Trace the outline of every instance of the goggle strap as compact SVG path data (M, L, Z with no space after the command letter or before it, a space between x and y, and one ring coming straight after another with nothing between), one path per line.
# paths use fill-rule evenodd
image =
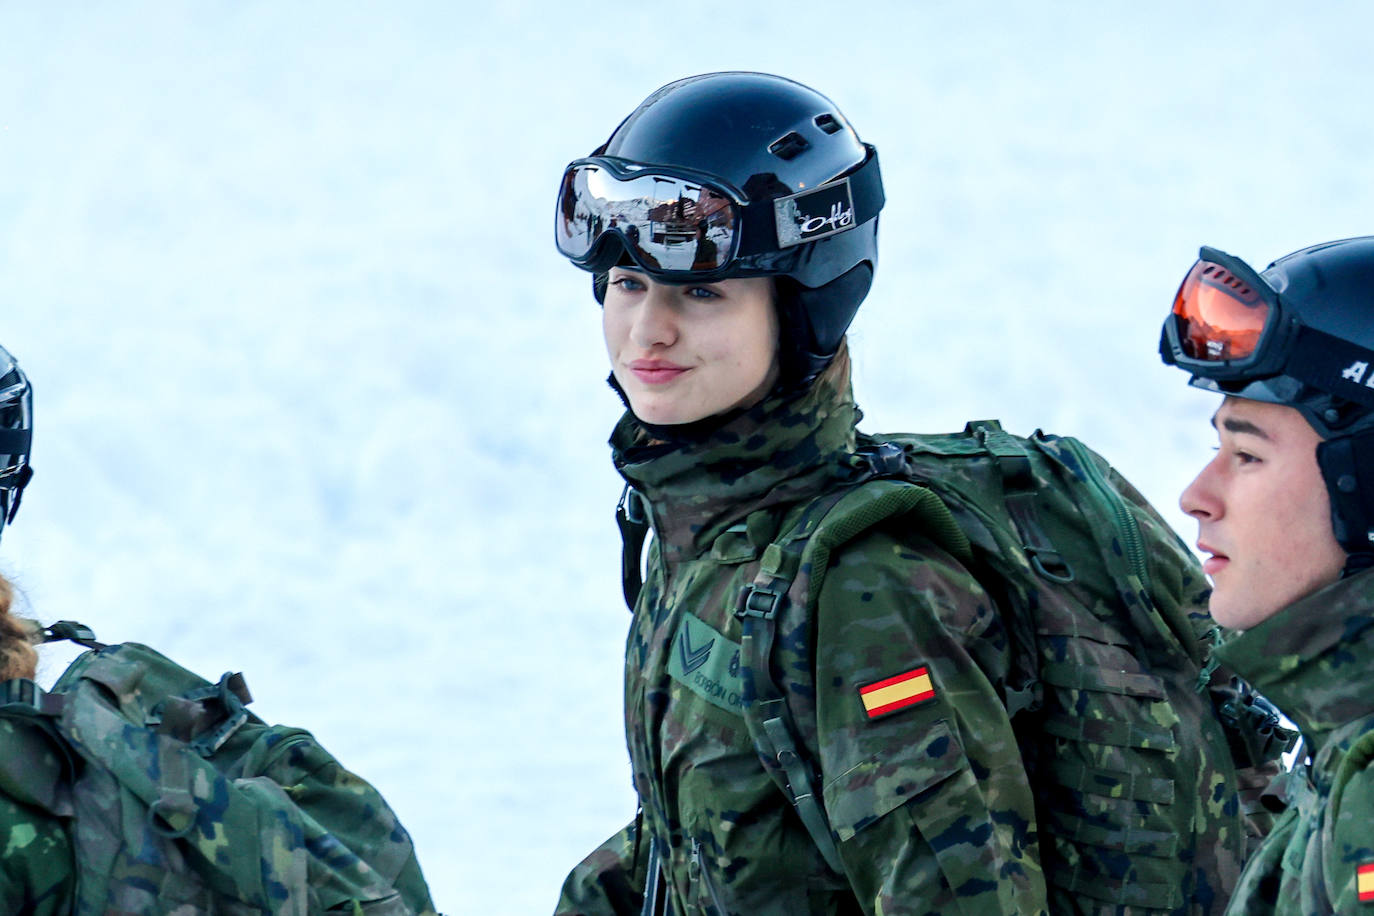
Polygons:
M855 213L853 227L860 226L877 216L886 202L876 148L865 143L868 154L862 164L842 178L811 190L818 193L846 179L849 183L850 195ZM776 215L772 200L744 206L737 258L741 257L780 250Z
M1304 383L1369 408L1374 408L1374 352L1353 344L1348 341L1309 327L1300 327L1292 344L1283 373Z
M27 455L31 447L32 435L32 430L28 428L0 428L0 455Z

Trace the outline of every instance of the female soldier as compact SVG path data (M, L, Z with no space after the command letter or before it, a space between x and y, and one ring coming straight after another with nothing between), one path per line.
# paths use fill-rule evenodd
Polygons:
M1307 758L1287 778L1287 810L1246 867L1227 913L1357 913L1360 903L1374 904L1374 768L1374 576L1367 571L1374 563L1374 269L1374 236L1317 245L1282 257L1260 275L1238 258L1207 247L1182 282L1160 343L1163 358L1192 374L1191 384L1226 395L1213 419L1221 447L1181 496L1182 509L1199 521L1198 547L1214 586L1209 605L1214 618L1230 631L1217 653L1223 662L1265 694L1302 730Z
M59 819L44 808L28 787L8 778L8 770L0 767L0 846L6 851L0 871L0 900L6 905L4 911L42 916L70 913L74 880L71 842ZM31 434L32 394L28 379L7 351L0 347L0 528L14 519L23 490L32 474L29 464ZM13 593L9 583L0 577L0 684L12 678L34 678L37 658L32 645L35 635L26 623L10 615ZM8 717L0 716L0 745L9 756L28 746L29 729Z
M654 534L642 590L633 538L626 556L627 598L637 595L626 660L626 729L641 816L576 867L564 886L559 913L1036 913L1045 910L1044 882L1034 849L1034 806L1005 708L994 685L1007 671L1007 640L988 596L961 563L933 544L917 552L880 528L861 533L833 553L810 622L794 603L778 613L780 717L790 717L805 747L762 763L742 709L756 683L741 683L741 651L748 651L736 597L779 559L765 549L810 507L854 478L857 410L851 396L845 332L872 282L882 190L876 155L828 98L792 81L757 73L712 73L670 83L644 101L594 154L567 166L557 202L558 250L592 275L611 364L611 385L630 408L612 434L613 457L628 486L626 525L642 510ZM819 792L838 844L817 821Z

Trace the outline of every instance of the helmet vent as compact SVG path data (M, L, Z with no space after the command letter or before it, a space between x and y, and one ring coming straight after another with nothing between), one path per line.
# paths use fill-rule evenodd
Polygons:
M826 134L834 134L842 130L842 127L838 120L833 114L826 113L816 116L814 122L817 127Z
M790 161L809 148L810 144L796 131L792 131L770 144L769 151L784 160Z

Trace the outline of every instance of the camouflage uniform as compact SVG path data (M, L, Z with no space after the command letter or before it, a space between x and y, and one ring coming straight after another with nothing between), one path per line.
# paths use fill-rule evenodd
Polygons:
M26 787L6 778L4 769L0 768L0 870L0 901L3 912L31 916L57 916L71 912L75 879L71 841L59 818L40 809L44 800L32 797ZM0 719L0 746L5 754L13 754L29 738L30 728L5 719Z
M228 675L214 686L146 647L128 642L85 653L70 666L47 697L22 678L4 683L0 718L0 830L8 830L4 861L4 913L144 914L365 912L379 916L433 916L434 908L409 837L376 789L344 768L303 730L265 724L242 709L247 693L240 678ZM238 699L238 718L226 711L225 695Z
M794 400L771 398L696 442L644 444L644 429L627 414L611 438L620 472L647 498L655 537L627 644L625 695L627 739L643 817L590 855L567 879L559 914L640 913L649 837L660 850L672 914L821 914L1036 913L1045 911L1044 880L1037 859L1033 800L998 686L1009 663L1007 641L993 604L969 572L940 548L879 529L858 536L833 553L811 622L795 601L779 617L775 668L808 755L819 764L822 800L838 840L844 874L832 872L755 752L742 712L739 652L741 627L733 612L742 587L755 580L764 547L792 525L800 509L853 474L857 411L850 397L822 381ZM859 689L926 668L934 693L913 705L870 719Z
M1288 808L1246 867L1227 914L1311 914L1374 912L1374 766L1374 634L1374 573L1366 572L1313 593L1251 629L1231 635L1218 650L1219 658L1266 696L1300 727L1313 763L1297 767L1287 779ZM1361 885L1369 889L1362 906L1358 899Z

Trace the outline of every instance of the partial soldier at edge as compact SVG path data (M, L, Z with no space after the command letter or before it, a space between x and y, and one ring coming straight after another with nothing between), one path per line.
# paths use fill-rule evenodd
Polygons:
M245 708L252 701L242 675L226 673L215 685L146 647L132 643L104 646L84 626L65 621L46 627L10 615L12 587L0 578L0 849L0 903L4 912L33 916L118 913L159 914L222 913L363 913L379 916L433 916L435 910L408 835L377 789L343 767L303 729L267 725ZM16 362L0 348L0 526L13 520L31 474L32 388ZM35 643L67 638L89 647L47 691L35 684Z
M1214 582L1209 609L1228 632L1216 656L1263 691L1301 730L1303 741L1296 765L1270 803L1284 813L1246 868L1227 913L1293 916L1374 911L1374 607L1374 341L1374 236L1317 244L1276 260L1262 274L1232 255L1205 246L1180 287L1160 341L1163 359L1192 374L1191 384L1225 396L1213 418L1220 448L1180 497L1181 507L1199 523L1197 547L1207 558L1203 567Z

